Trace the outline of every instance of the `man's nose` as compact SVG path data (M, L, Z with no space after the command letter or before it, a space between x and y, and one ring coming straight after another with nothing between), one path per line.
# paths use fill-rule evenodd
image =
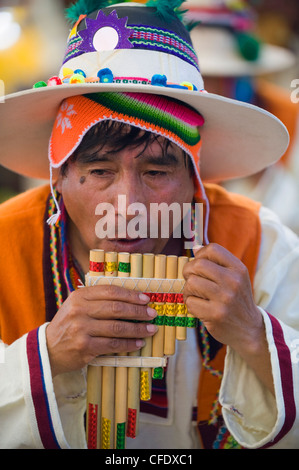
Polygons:
M117 200L115 207L116 221L118 229L118 236L120 237L133 236L128 233L128 225L131 220L135 219L137 223L137 217L139 222L142 226L146 226L147 222L147 210L145 205L144 194L141 182L139 181L138 177L132 178L133 177L124 179L117 184L119 184Z
M121 200L121 206L122 210L127 210L125 211L130 212L130 208L134 205L143 204L144 202L144 192L141 184L137 176L132 176L127 178L122 178L122 180L118 182L118 192L117 190L118 198L118 204Z

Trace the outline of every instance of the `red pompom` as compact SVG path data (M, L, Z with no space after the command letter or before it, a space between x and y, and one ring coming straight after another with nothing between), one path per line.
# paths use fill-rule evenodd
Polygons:
M48 86L53 86L60 85L62 84L62 80L57 76L54 76L50 78L47 83Z

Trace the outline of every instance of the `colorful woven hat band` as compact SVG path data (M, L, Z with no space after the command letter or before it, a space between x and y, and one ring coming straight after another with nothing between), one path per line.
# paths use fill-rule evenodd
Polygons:
M58 168L71 156L80 144L88 130L98 123L105 120L112 120L129 124L165 137L183 149L191 158L196 169L199 169L199 153L201 142L199 128L205 122L201 115L189 107L178 101L157 95L138 93L95 93L86 95L71 97L64 100L61 105L54 124L49 147L49 157L52 168Z

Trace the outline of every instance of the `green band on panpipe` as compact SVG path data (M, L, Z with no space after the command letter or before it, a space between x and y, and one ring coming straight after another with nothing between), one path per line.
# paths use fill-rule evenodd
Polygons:
M123 423L118 423L117 426L116 446L116 449L125 449L125 442L126 428L126 424L125 422Z
M164 324L166 326L176 326L176 317L174 316L165 316L164 319L165 317Z
M175 317L175 325L173 326L182 327L187 327L187 318L185 317Z
M198 319L193 317L189 317L185 318L187 319L187 325L185 325L189 328L193 328L197 327L198 323Z
M131 264L129 263L123 262L119 262L118 267L118 271L121 272L130 273L131 268Z
M156 379L162 379L163 377L163 367L156 367L155 369L154 367L153 374L153 378Z
M171 326L175 327L179 326L181 327L196 328L198 325L198 320L197 318L189 317L183 317L159 315L156 318L149 322L156 325L161 326Z
M164 320L165 322L164 316L159 316L159 315L151 322L154 323L156 325L160 325L160 326L164 325Z

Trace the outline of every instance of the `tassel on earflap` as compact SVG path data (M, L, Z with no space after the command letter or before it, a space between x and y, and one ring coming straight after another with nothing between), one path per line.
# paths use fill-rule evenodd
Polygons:
M61 212L55 193L53 185L53 177L52 166L50 163L50 182L51 194L57 210L57 212L55 213L47 219L47 224L51 226L56 225L56 224L60 218L61 214Z

